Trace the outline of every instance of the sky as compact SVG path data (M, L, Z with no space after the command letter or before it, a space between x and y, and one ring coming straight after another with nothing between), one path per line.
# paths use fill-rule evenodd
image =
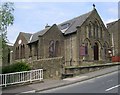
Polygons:
M37 2L34 0L30 2L25 1L24 3L23 0L19 2L12 1L14 2L14 6L15 10L13 14L14 14L14 19L15 17L14 23L12 26L8 27L8 32L7 36L9 41L14 44L14 43L20 32L33 33L37 32L45 28L46 23L47 24L51 26L54 24L59 24L63 22L81 15L90 11L93 9L93 3L94 3L99 14L105 24L118 19L118 2Z

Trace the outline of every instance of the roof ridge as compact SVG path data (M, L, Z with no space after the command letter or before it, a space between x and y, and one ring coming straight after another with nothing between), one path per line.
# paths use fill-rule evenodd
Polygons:
M20 33L27 34L33 34L31 33L22 32Z
M80 17L93 12L93 11L93 10L80 15L73 18L65 21L57 25L60 25L66 22L70 21L74 19L76 19Z

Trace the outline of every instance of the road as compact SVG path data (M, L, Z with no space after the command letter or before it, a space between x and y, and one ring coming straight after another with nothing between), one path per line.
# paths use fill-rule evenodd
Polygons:
M120 89L120 82L118 82L118 74L120 74L120 71L118 71L108 74L98 77L91 79L81 82L76 83L71 85L66 86L53 89L40 92L38 93L118 93L118 92Z

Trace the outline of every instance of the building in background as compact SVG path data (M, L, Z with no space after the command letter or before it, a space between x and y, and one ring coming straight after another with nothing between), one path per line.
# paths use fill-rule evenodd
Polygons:
M13 62L13 44L11 43L6 43L6 45L3 50L2 55L2 66L6 66L12 64Z
M120 28L119 30L120 26L120 18L119 20L111 22L107 24L107 28L111 35L111 42L113 55L112 60L114 62L120 62Z

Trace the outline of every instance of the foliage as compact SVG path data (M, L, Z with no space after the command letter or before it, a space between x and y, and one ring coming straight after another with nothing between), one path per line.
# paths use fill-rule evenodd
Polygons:
M8 26L13 25L14 18L13 14L14 10L14 5L13 7L14 3L10 2L3 2L5 3L1 3L0 8L0 61L2 57L2 59L4 63L4 59L5 59L7 55L6 48L8 48L6 44L8 42L7 35L7 30Z
M22 62L17 62L8 66L6 66L2 68L2 72L3 74L8 73L19 72L23 71L27 71L31 69L29 65L27 64L25 63L27 62L24 62L20 61Z
M13 4L12 2L6 2L1 5L0 6L0 31L2 35L2 37L5 41L7 38L6 39L7 32L7 27L13 24L14 18L13 13L14 9Z

